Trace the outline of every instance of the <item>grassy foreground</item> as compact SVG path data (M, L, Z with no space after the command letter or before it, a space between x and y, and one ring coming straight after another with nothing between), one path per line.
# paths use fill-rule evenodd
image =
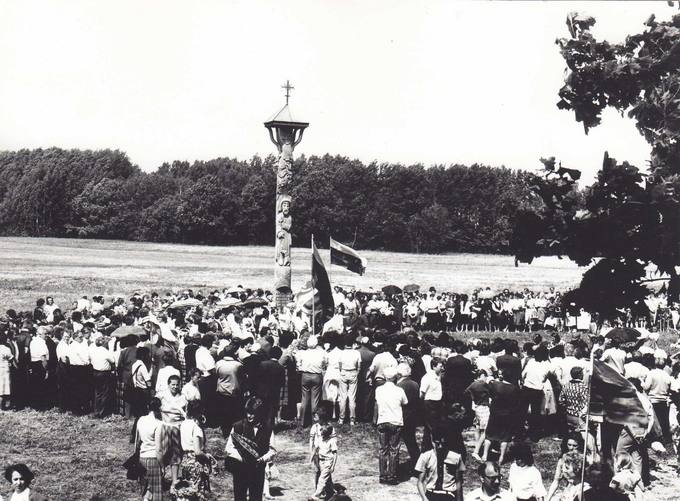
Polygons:
M120 416L102 420L53 412L25 411L0 413L0 466L23 461L36 473L34 487L53 501L125 501L139 499L136 482L128 481L121 465L132 451L128 440L129 422ZM338 426L339 456L334 481L345 486L349 495L355 500L419 500L414 477L395 486L380 485L378 481L377 434L371 425L361 424L351 428L347 425ZM272 481L272 492L277 500L305 500L311 493L313 477L307 454L307 431L285 430L275 436L280 452L276 460L281 476ZM677 478L671 453L660 456L652 456L660 464L653 473L655 479L648 498L657 501L677 501ZM547 437L534 447L535 459L547 489L551 481L559 451L559 443ZM219 471L213 472L211 500L232 500L231 475L223 470L220 461ZM208 429L208 449L217 458L222 458L225 443L220 434ZM479 486L475 462L470 459L465 476L464 493ZM507 487L508 464L503 466L503 486ZM468 433L466 442L470 451L473 437ZM401 460L405 461L407 454L402 445Z
M113 417L103 421L87 417L80 417L54 412L21 411L0 413L0 466L15 462L26 462L36 474L34 487L53 501L118 501L138 499L136 482L128 481L121 465L133 450L128 441L129 422L121 417ZM377 435L372 426L363 424L351 428L347 425L338 426L339 458L334 481L345 486L353 499L417 500L416 480L411 479L396 486L385 486L378 483ZM313 476L307 453L308 431L287 430L277 434L276 439L280 452L276 461L280 471L280 478L272 481L272 492L278 500L305 500L312 492ZM546 438L536 450L536 459L547 477L554 468L558 447L557 443ZM214 500L232 500L231 475L221 469L211 477ZM208 450L217 458L223 457L224 441L214 430L208 430ZM480 485L473 462L465 476L465 492ZM402 445L401 462L408 456Z

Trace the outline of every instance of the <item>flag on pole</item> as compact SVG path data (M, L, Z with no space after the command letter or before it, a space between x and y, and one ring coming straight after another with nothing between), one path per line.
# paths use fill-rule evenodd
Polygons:
M312 287L311 282L307 282L300 291L296 294L294 299L295 305L295 311L302 311L308 315L312 315L314 311L320 312L322 308L320 297L317 290Z
M367 263L366 259L358 254L354 249L330 238L330 248L331 264L339 265L351 271L360 275L364 274Z
M647 427L649 422L648 414L638 396L636 389L633 384L617 371L602 361L594 360L591 384L590 409L591 414L597 414L601 412L604 420L610 423L633 427L638 426L643 429Z
M316 289L321 302L322 322L332 317L334 313L334 302L329 277L326 269L319 253L313 241L312 242L312 287Z

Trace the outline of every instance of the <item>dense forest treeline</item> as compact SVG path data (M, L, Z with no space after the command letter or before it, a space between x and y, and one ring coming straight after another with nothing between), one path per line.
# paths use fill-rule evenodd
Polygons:
M272 245L274 240L274 206L276 158L272 156L245 161L223 158L206 161L165 163L154 172L143 172L120 151L92 151L51 148L0 153L0 234L5 235L76 237L225 245ZM433 166L365 163L340 156L299 157L295 160L293 200L293 245L307 247L312 232L323 247L329 235L356 248L417 252L508 252L516 211L536 208L537 200L528 190L529 173L476 165Z

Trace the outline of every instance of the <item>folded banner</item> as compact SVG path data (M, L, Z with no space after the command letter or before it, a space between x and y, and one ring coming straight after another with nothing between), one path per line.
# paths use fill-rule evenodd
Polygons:
M602 413L604 420L610 423L645 429L648 423L648 414L638 396L634 385L617 371L605 363L597 360L593 362L590 404L591 414L597 414Z
M367 260L361 256L352 248L330 238L330 246L331 264L339 265L347 269L360 275L364 275L367 262Z
M334 315L334 302L329 277L320 255L313 241L312 242L312 286L316 289L321 301L322 309L322 320L324 321Z

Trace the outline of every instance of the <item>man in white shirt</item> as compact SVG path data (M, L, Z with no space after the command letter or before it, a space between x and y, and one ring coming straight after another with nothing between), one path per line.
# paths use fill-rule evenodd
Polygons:
M90 404L91 389L90 380L91 380L90 353L89 346L83 335L82 331L74 333L74 341L69 345L68 356L70 364L69 369L69 377L71 389L71 404L73 414L81 415L88 412Z
M105 337L99 337L92 346L90 350L90 354L93 372L94 398L94 416L101 419L111 412L113 400L113 381L112 373L115 363L113 353L110 352L106 346L107 343Z
M206 417L211 423L215 415L214 403L216 390L215 361L210 352L214 339L213 335L207 334L202 337L200 341L200 345L195 354L196 364L196 368L201 371L201 377L198 383L200 393L205 412Z
M385 383L376 388L375 396L378 415L377 424L380 445L379 456L380 482L394 485L398 483L397 472L399 461L399 449L400 435L403 424L403 408L408 402L407 398L403 389L395 385L397 374L396 368L391 366L384 369Z
M30 392L30 401L33 408L41 410L45 408L47 403L46 386L46 380L48 376L47 369L49 354L45 338L45 332L44 327L40 326L34 335L31 340L29 345L30 359L31 361L29 370Z

